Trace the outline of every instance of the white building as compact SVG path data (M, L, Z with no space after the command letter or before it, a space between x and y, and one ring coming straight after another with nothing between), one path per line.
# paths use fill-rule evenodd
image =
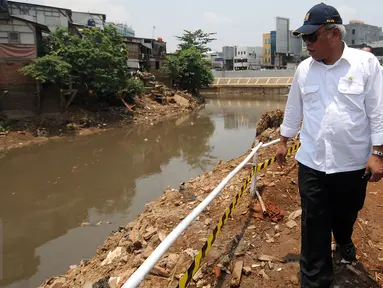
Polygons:
M256 70L261 68L263 56L263 48L261 47L257 47L246 46L242 47L238 47L236 55L234 58L234 70Z
M71 10L69 9L55 7L42 5L38 5L29 3L25 3L10 1L8 1L9 10L9 14L12 16L18 17L26 20L32 22L47 26L50 31L54 31L58 25L68 28L69 26L71 14Z
M125 24L120 23L108 22L105 24L113 26L117 29L117 33L122 36L129 37L135 37L135 32L132 27Z
M93 13L85 12L78 12L72 11L71 20L72 18L72 24L77 25L75 26L92 27L96 27L102 29L100 30L104 30L105 21L106 19L106 15L104 14Z
M223 52L211 51L210 51L206 53L206 58L211 64L212 69L219 70L223 70L224 66Z

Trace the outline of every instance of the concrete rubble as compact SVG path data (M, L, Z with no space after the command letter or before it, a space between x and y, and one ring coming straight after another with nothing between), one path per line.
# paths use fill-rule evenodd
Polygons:
M298 287L299 283L298 273L299 267L300 235L300 219L302 212L299 206L299 196L298 185L291 180L297 178L296 165L291 155L287 160L288 164L282 173L275 166L269 167L260 173L262 180L256 185L262 193L267 209L268 216L263 215L258 202L245 193L215 241L209 253L201 262L196 274L192 277L189 287L216 287L217 282L224 283L222 287ZM168 187L156 201L146 204L145 211L134 221L123 227L116 229L98 250L95 256L91 260L82 262L62 276L49 279L41 287L48 288L75 287L83 287L86 282L93 288L105 283L111 287L120 288L123 284L176 226L180 221L180 215L186 216L194 209L245 156L225 163L219 161L213 170L183 183L178 187ZM156 263L155 267L139 287L176 287L178 282L191 265L193 260L217 224L223 213L243 184L243 180L247 178L250 170L246 168L240 171L220 194L171 247L167 253ZM383 242L379 242L379 238L371 239L360 238L356 243L361 251L358 256L369 269L378 269L379 258L383 258ZM345 268L346 274L337 275L337 282L342 288L344 283L360 283L357 287L374 287L364 275L358 267L349 266L355 269ZM357 237L362 230L365 238L372 221L371 217L363 216L356 225L363 228L357 230ZM260 159L268 159L275 151L275 146L260 152ZM383 275L376 271L375 281L383 283ZM184 191L188 191L192 198L186 196ZM297 143L293 139L290 145ZM374 256L375 262L369 261ZM273 182L275 186L266 185Z

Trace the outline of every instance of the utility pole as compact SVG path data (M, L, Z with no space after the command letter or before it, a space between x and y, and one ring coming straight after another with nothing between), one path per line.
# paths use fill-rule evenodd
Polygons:
M154 26L153 25L152 35L152 39L154 39L154 35L156 27Z

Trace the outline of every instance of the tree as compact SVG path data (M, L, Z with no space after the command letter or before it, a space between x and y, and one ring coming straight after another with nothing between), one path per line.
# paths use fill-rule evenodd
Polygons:
M33 64L26 66L21 69L22 74L29 76L42 83L48 83L57 84L61 89L63 85L69 85L72 79L71 72L72 66L60 57L55 55L48 55L44 57L38 58L33 60Z
M176 36L177 39L182 42L178 46L180 50L186 50L190 48L195 47L203 54L209 51L211 51L211 49L207 47L207 45L216 39L211 37L217 33L204 33L200 28L199 30L193 31L184 30L184 32L183 36Z
M128 75L127 58L127 50L122 38L117 33L116 28L106 25L104 31L92 28L86 28L81 31L81 35L71 35L65 28L59 27L48 39L44 50L47 54L39 59L29 67L22 69L22 73L26 73L37 80L43 79L47 82L59 84L60 87L68 82L65 77L60 76L61 71L57 71L54 66L56 65L57 61L61 61L61 67L65 67L69 70L70 78L73 82L84 86L89 90L100 100L108 100L110 96L117 95L118 91L125 89L126 87ZM46 70L42 70L40 65L36 65L36 63L44 63Z
M183 90L186 90L198 97L200 88L210 85L214 79L213 75L211 71L209 62L205 59L198 47L192 47L190 48L181 50L174 55L169 56L166 60L162 71L169 76L177 87Z

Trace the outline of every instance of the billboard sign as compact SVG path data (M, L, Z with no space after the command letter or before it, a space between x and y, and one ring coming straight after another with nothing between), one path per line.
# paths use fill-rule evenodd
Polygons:
M290 37L289 18L277 17L276 20L276 53L280 53L285 54L289 53L289 39Z
M303 42L301 38L302 37L294 36L292 31L290 31L289 48L289 53L294 54L300 53L302 50L302 44Z

